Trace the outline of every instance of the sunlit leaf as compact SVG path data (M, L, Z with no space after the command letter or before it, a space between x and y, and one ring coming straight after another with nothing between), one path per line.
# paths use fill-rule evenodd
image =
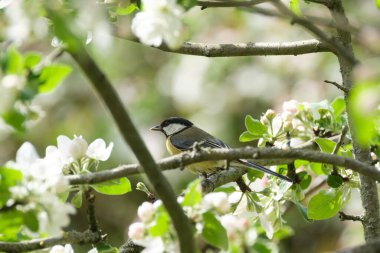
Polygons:
M346 104L344 98L342 97L338 97L334 99L334 100L331 104L331 106L333 109L334 114L335 118L336 118L344 112L346 108Z
M327 153L332 153L336 144L334 141L328 139L322 138L316 138L314 141L317 143L320 148L322 152Z
M183 206L193 206L197 204L202 200L202 196L201 189L200 180L194 180L194 181L190 183L185 193L184 198L181 204Z
M15 110L11 110L3 114L2 117L5 123L6 123L11 126L16 130L20 132L26 131L25 130L25 126L26 116L19 112Z
M117 7L116 12L117 15L128 15L132 13L137 9L138 9L137 5L134 3L132 3L127 6L126 7L122 6Z
M170 219L166 211L160 211L155 217L155 219L153 223L149 228L148 231L149 231L149 235L153 237L160 236L164 235L168 230L169 229Z
M31 69L38 64L41 60L41 55L37 53L33 53L31 52L26 54L25 53L24 60L24 67L28 69Z
M10 46L7 51L6 56L4 63L4 72L7 74L21 74L23 70L23 67L24 63L22 55L17 50L15 46Z
M293 11L296 15L301 15L301 10L299 6L299 1L297 0L290 0L289 5L289 9Z
M42 93L49 92L55 88L59 83L63 81L66 76L70 74L72 70L70 66L66 65L58 64L53 64L55 65L50 65L43 68L39 77L40 83L38 90Z
M380 9L380 0L375 0L375 4L378 9Z
M352 118L352 122L356 130L355 135L358 142L362 145L367 145L379 142L380 130L380 107L379 109L380 101L380 81L376 82L367 82L358 84L353 87L349 95L350 107L350 111Z
M125 177L117 179L108 181L102 183L96 184L91 185L91 187L95 189L97 192L109 195L121 195L127 193L131 191L131 185L129 180Z
M262 137L266 132L267 134L267 127L264 125L258 120L253 118L249 115L248 114L245 118L245 125L249 133L253 135L253 136Z
M95 244L97 251L98 249L98 253L117 253L118 251L118 249L109 244L104 242L99 242L101 243L96 243L96 246Z
M247 142L259 139L262 137L260 136L254 135L247 131L243 132L239 137L239 141L242 142Z
M77 191L79 192L76 192L71 200L71 203L75 206L73 207L80 208L82 205L82 200L83 196L82 191Z
M203 228L202 233L203 238L210 244L221 249L226 250L228 249L228 240L227 233L225 229L216 217L211 213L207 212L202 215L204 224Z
M348 187L341 187L339 188L334 188L327 190L323 190L321 191L310 199L308 206L307 214L310 219L319 220L327 219L332 217L336 215L340 211L350 198L351 189Z

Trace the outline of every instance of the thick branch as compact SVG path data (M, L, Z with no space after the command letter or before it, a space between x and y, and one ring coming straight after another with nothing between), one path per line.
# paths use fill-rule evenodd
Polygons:
M294 149L290 150L270 149L262 149L247 147L246 148L230 149L219 149L205 150L194 153L185 153L160 160L157 163L161 170L175 169L192 163L209 160L235 160L240 158L247 159L253 159L256 163L264 164L261 162L270 159L273 161L280 161L275 164L283 164L293 160L298 159L344 167L351 169L359 173L369 176L376 180L380 181L380 172L375 167L365 164L353 159L314 151ZM97 183L138 173L142 171L140 165L126 165L114 169L83 175L71 175L67 177L71 184L88 184ZM220 185L237 180L239 176L243 175L247 171L244 169L229 169L208 178ZM211 178L219 178L216 180Z
M364 209L363 224L365 238L367 242L380 237L380 219L379 204L377 186L375 179L367 175L360 175L361 186L360 187L360 191L362 203ZM345 95L345 99L349 126L353 141L354 156L357 160L367 164L371 164L370 150L369 147L364 147L359 145L356 138L356 132L359 129L355 129L352 118L350 101L346 92ZM341 54L337 54L339 61L343 84L348 91L353 87L352 72L355 64ZM337 27L348 26L349 22L346 16L341 0L331 0L329 4L327 5L334 20L339 25ZM337 28L337 37L340 42L353 57L354 55L352 46L351 33L343 29Z
M152 184L155 190L165 206L172 220L180 242L180 248L182 253L188 252L190 253L195 252L192 229L189 220L178 203L174 192L167 180L162 174L157 166L122 103L120 99L109 80L89 55L84 47L79 50L69 52L79 65L88 78L89 78L98 94L103 100L113 117L124 139L130 146L142 166L149 180Z
M380 244L380 239L376 239L363 245L358 246L344 249L337 251L337 253L377 253L379 252Z
M95 243L102 239L100 233L94 233L90 231L83 232L71 231L69 232L65 232L62 236L52 237L44 239L36 239L31 241L19 242L0 242L0 252L16 253L21 252L30 251L34 250L48 248L60 244L64 244L68 243L72 244L77 243L75 244Z

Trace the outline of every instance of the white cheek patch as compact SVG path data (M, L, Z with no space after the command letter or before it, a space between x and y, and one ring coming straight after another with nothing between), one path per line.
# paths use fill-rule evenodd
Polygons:
M170 125L163 127L163 131L168 135L171 135L180 131L184 129L185 128L187 127L181 124L170 124Z

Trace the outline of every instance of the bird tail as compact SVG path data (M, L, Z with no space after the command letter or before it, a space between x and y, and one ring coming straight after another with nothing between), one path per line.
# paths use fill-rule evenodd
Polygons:
M253 168L268 174L272 175L289 182L293 183L293 180L288 177L275 172L269 169L262 166L245 160L239 159L238 162L248 167Z

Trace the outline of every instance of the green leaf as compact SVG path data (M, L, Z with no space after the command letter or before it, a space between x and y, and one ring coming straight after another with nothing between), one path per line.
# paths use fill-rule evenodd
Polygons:
M5 68L4 72L7 74L22 74L23 70L23 66L24 64L22 55L18 52L15 46L11 46L7 51L5 64Z
M49 92L55 88L60 82L62 82L65 77L70 74L72 70L70 66L61 64L53 64L55 65L50 65L43 68L39 77L40 82L39 91L39 92L44 93Z
M199 179L197 180L195 180L189 184L189 185L184 196L184 198L181 204L183 206L190 206L192 207L201 202L202 198L202 197L200 181Z
M300 9L298 0L290 0L289 5L289 9L293 11L295 14L299 16L300 14L301 16L301 11Z
M74 206L74 207L79 208L82 206L82 202L83 196L82 191L77 191L79 192L76 192L71 200L71 204L75 205Z
M258 136L254 135L247 131L243 132L239 137L239 141L242 142L248 142L262 138L260 137L262 136Z
M202 215L204 224L203 228L202 233L203 238L210 244L221 249L226 250L228 249L228 240L227 233L225 229L212 213L208 212L207 212Z
M331 154L333 151L336 144L335 142L328 139L320 138L315 138L314 142L315 141L317 143L320 148L322 152L329 153Z
M104 242L99 242L101 243L96 243L96 246L95 244L97 251L98 249L98 253L118 253L118 249L109 244Z
M297 175L300 180L300 184L299 184L302 190L303 190L307 189L310 185L311 183L311 179L312 179L310 175L305 171L303 171L297 174Z
M4 121L4 122L13 127L16 131L23 132L25 131L25 126L26 116L21 113L15 110L11 110L3 114L2 117Z
M253 118L249 115L248 114L245 118L245 125L249 133L252 134L252 135L260 138L261 137L265 134L267 133L267 127L260 122L260 121Z
M187 10L191 8L192 7L197 5L197 0L178 0L177 2L181 5Z
M38 231L39 227L39 225L36 213L32 211L31 211L24 213L24 223L31 231L36 232Z
M331 106L333 109L334 114L335 118L336 118L343 113L346 109L346 105L343 97L339 96L341 97L334 98L336 99L331 103Z
M375 0L375 4L378 9L380 9L380 0Z
M31 53L27 53L24 57L24 67L28 69L31 69L38 64L41 60L41 55L40 55L37 53L29 52Z
M380 110L378 107L380 103L380 81L375 81L373 82L367 82L356 84L352 89L349 94L350 107L350 111L352 118L352 122L354 126L357 131L355 131L357 139L360 145L364 145L366 146L375 142L379 139L380 133Z
M160 211L155 217L155 219L151 226L148 228L149 235L153 237L160 236L164 235L169 229L170 219L166 211Z
M121 6L117 7L116 14L119 15L128 15L132 13L137 9L139 8L137 7L136 3L132 3L130 4L129 5L125 7Z
M334 188L327 190L323 190L311 198L308 205L308 210L307 214L310 219L319 220L327 219L332 217L336 215L340 211L350 198L351 189L348 187L341 187L339 188Z
M301 213L302 217L306 220L305 221L311 222L314 220L309 219L308 214L307 215L308 211L307 208L300 203L298 202L294 202L295 206L296 204L297 210Z
M0 240L3 241L13 241L17 240L17 235L24 223L24 213L20 211L14 210L10 211L4 212L0 212Z
M330 175L332 174L328 175L327 179L327 183L330 187L335 188L336 188L340 187L343 183L343 178L339 175Z
M251 181L253 181L258 178L262 178L264 176L264 172L254 169L248 169L247 172L247 178Z
M9 188L18 184L22 181L22 172L18 170L2 167L0 167L0 207L1 207L7 202L10 197L10 195Z
M110 195L121 195L127 193L131 191L131 185L129 180L125 177L117 179L108 181L102 183L96 184L91 185L91 187L100 193Z

